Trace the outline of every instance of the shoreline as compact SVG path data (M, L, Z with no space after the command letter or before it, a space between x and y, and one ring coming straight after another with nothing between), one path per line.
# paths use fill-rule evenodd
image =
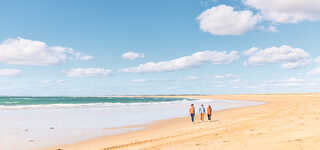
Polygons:
M317 149L320 145L320 130L317 125L320 124L320 93L309 93L307 94L289 94L229 95L199 96L189 96L189 98L205 98L253 101L261 101L266 103L261 105L222 110L218 112L214 112L213 117L215 121L192 124L188 117L184 118L178 118L156 122L142 130L118 135L101 137L73 144L56 146L45 150L55 150L59 148L66 150L138 150L142 149L149 150L169 150L173 149L194 150L205 150L209 149L228 150L242 149L249 150L279 150L288 149L292 150L311 149Z
M142 149L147 150L170 150L174 149L193 150L205 150L209 149L228 150L242 149L249 150L279 150L288 149L292 150L311 149L316 149L320 147L320 130L317 125L320 124L320 93L310 93L306 94L286 94L230 95L198 96L190 96L186 98L199 98L224 100L224 99L240 101L260 101L266 104L223 110L214 113L212 122L204 122L192 124L189 117L171 119L158 121L150 124L142 130L125 133L117 135L100 137L72 144L65 145L61 145L45 149L46 150L55 150L60 147L63 150L138 150Z
M213 105L215 111L224 109L261 104L256 102L224 100L204 99L200 100L180 98L113 98L104 103L105 99L95 99L96 104L92 105L79 106L76 104L72 107L65 107L62 103L66 101L63 97L60 105L51 107L46 106L36 107L29 109L22 107L18 109L1 109L0 118L7 120L1 124L1 130L0 149L20 150L24 149L31 150L41 149L63 144L70 144L91 139L133 131L140 130L148 124L161 120L189 116L188 111L189 107L192 103L196 106L200 106L200 104ZM46 99L39 99L40 103ZM122 104L120 100L126 100ZM38 100L35 97L33 101ZM116 103L107 103L110 101ZM24 98L20 101L24 102ZM103 103L97 103L101 101ZM12 106L6 106L9 108Z
M113 130L130 129L134 129L132 130L124 131L124 132L116 134L101 136L82 141L79 141L75 143L67 144L56 145L56 146L39 149L40 150L54 150L59 149L59 148L63 150L68 149L74 149L72 145L76 145L80 144L80 145L88 143L90 145L89 143L93 142L94 143L101 140L107 140L111 139L115 137L121 137L129 136L132 134L140 134L140 132L145 132L145 131L149 132L149 130L158 130L158 128L169 123L179 124L184 125L187 121L187 124L191 125L195 125L209 122L207 120L203 122L198 120L199 116L197 115L196 115L196 120L195 124L192 124L189 116L185 117L179 117L154 121L148 123L142 124L123 126L119 127L107 128L102 129L105 130ZM171 98L178 98L191 99L204 100L204 99L208 100L208 99L217 101L222 100L242 101L251 102L261 102L261 104L252 105L236 107L234 108L228 108L220 110L214 111L213 118L214 114L218 113L227 112L231 110L241 109L243 108L254 107L267 104L268 102L260 100L246 100L224 99L213 99L212 96L208 95L201 95L191 96L193 95L180 96L176 95L178 96L120 96L123 97L150 97ZM122 145L117 145L111 144L115 146L111 146L103 149L116 149L123 146ZM210 122L215 122L215 120L211 120ZM127 148L128 144L122 144L126 146ZM75 148L79 150L79 147ZM212 97L210 98L205 98L207 97ZM154 138L153 140L150 141L154 141ZM137 142L140 143L142 142Z

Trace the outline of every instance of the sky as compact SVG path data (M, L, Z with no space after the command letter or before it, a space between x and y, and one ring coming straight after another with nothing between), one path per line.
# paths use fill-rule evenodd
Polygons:
M150 0L129 1L117 0L100 0L88 1L84 0L70 1L35 0L23 1L2 1L0 8L0 95L15 96L94 96L117 95L194 94L220 94L320 92L320 53L319 49L320 21L320 0L303 1L299 0L208 0L164 0L160 1Z

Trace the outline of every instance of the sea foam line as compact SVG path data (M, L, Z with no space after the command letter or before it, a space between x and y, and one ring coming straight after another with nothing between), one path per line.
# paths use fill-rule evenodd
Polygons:
M188 103L192 103L193 100L182 99L184 100L170 101L154 102L150 102L124 103L95 103L77 104L45 104L27 105L0 105L0 110L4 110L23 109L45 109L52 108L56 109L63 108L97 108L101 107L105 108L119 106L129 106L127 107L134 106L152 105L167 104L171 104Z

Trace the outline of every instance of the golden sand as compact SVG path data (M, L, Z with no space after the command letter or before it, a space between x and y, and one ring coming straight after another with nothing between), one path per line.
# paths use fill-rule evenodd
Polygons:
M59 148L66 150L316 150L320 149L320 94L271 94L267 95L228 95L206 96L184 96L182 97L195 98L241 100L264 101L266 104L220 111L213 114L214 121L208 122L198 122L194 124L190 123L190 118L178 118L160 121L148 125L142 130L111 136L101 137L73 144L56 146L46 150L55 150Z

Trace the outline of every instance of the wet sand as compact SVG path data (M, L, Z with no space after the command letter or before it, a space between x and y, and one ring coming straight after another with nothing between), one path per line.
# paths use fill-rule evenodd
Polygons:
M243 100L256 101L262 101L267 103L262 105L231 109L214 112L213 117L213 121L200 122L198 118L195 124L191 123L189 118L178 118L167 120L158 121L147 126L142 130L111 136L99 137L94 139L67 145L59 145L45 150L55 150L59 148L66 150L160 150L176 150L180 149L187 150L258 150L282 150L286 149L295 150L312 150L320 148L320 94L269 94L267 95L227 95L205 96L180 96L188 98L213 99Z

